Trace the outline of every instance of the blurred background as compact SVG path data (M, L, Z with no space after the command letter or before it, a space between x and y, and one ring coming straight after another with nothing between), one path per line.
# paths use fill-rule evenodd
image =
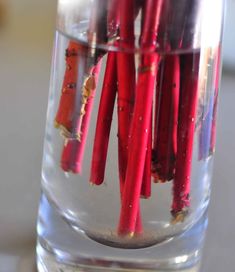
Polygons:
M0 0L0 151L0 272L35 272L35 233L37 210L40 191L40 173L49 81L50 71L50 64L55 24L56 6L56 0ZM235 0L228 0L224 37L223 55L224 65L221 89L218 125L217 151L214 170L213 189L209 215L210 220L202 267L202 272L219 272L223 269L234 272L235 262L234 254L235 250L235 214L233 210L235 203L235 184L234 180L235 170L235 127L233 119L235 115L235 64Z

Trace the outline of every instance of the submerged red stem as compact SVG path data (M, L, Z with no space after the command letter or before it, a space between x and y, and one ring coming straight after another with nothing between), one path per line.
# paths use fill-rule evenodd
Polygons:
M180 70L179 55L169 55L164 58L162 66L163 72L163 76L161 84L161 88L160 107L158 114L158 124L155 151L153 155L153 162L152 171L155 178L155 182L165 182L173 179L175 170L175 160L177 149L177 137L178 115L179 101L180 79Z
M110 52L108 55L103 85L99 107L98 115L96 123L96 132L95 132L93 149L91 167L91 171L90 182L94 184L99 185L103 183L104 179L106 161L107 157L109 138L111 126L114 107L117 89L117 54L114 52Z
M173 193L172 214L175 218L176 222L179 220L183 220L186 213L190 204L190 191L191 169L193 150L194 135L196 114L197 103L198 95L198 77L200 53L188 53L180 56L181 66L181 87L179 113L178 129L177 142L177 146L176 167L175 176L173 186Z

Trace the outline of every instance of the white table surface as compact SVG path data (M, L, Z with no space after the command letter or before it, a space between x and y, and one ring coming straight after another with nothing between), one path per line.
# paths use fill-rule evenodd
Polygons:
M5 30L0 31L0 130L0 272L35 272L35 232L37 208L40 190L40 174L42 151L50 69L50 64L55 17L55 7L56 1L48 1L44 0L38 1L32 0L25 10L21 5L25 0L16 1L9 0L10 9ZM235 75L230 75L223 76L218 125L218 131L217 152L214 170L213 189L209 215L210 220L202 267L203 272L235 271L235 215L234 211L235 201L235 183L234 179L235 171L234 155L235 151L235 127L234 123L235 109Z

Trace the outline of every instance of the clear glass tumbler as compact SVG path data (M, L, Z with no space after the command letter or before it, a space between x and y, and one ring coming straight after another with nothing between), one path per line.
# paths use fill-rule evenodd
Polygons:
M81 271L174 271L198 268L207 224L207 210L210 197L211 179L216 129L216 116L220 75L221 38L224 0L58 0L58 16L53 57L42 172L42 192L38 220L38 241L37 250L38 272Z

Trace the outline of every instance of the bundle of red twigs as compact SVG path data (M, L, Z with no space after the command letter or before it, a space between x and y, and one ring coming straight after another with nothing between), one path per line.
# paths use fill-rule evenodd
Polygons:
M182 54L174 54L158 55L156 48L162 39L162 26L167 19L163 0L112 0L108 1L96 0L97 7L92 12L88 41L97 42L106 40L121 48L121 52L109 52L107 56L106 67L97 118L91 166L90 183L100 185L104 182L106 162L110 132L115 104L117 99L118 133L118 156L121 202L121 209L118 230L119 235L126 236L133 236L142 232L140 204L140 197L149 198L151 195L151 179L156 183L173 180L173 191L172 214L174 223L183 221L190 205L190 177L197 103L198 87L199 51ZM61 162L62 169L67 172L80 173L84 154L93 101L95 94L100 64L103 54L97 50L89 50L75 41L71 40L66 51L66 68L59 107L55 120L56 126L60 128L65 139ZM135 41L134 24L137 16L141 16L141 34L139 42L140 52L139 61L136 60L134 51ZM89 60L84 71L80 71L80 56L85 54ZM165 46L169 52L176 46L176 41L169 38ZM77 74L84 74L82 86L78 86ZM182 43L182 36L179 35L179 49Z

